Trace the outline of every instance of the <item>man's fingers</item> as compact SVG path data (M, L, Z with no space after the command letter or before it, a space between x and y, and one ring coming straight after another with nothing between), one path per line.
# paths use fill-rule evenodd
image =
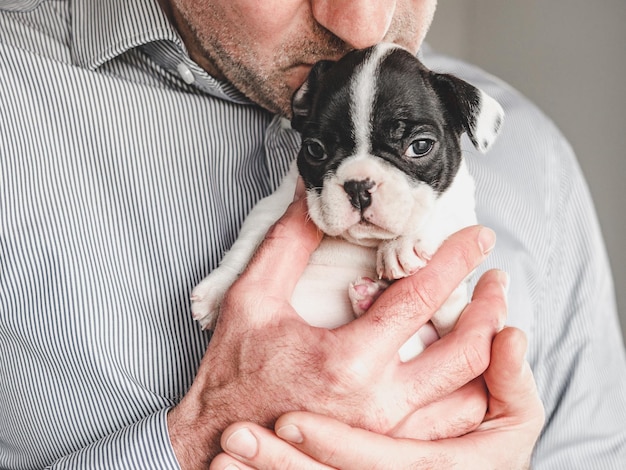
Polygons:
M242 290L257 289L261 294L275 296L288 301L300 277L306 266L313 251L318 247L322 237L321 233L307 215L307 208L305 199L298 199L290 205L286 212L271 228L247 268L234 286L243 285Z
M253 467L247 465L243 463L239 460L225 453L217 455L211 462L208 470L258 470Z
M214 459L210 467L211 470L227 469L230 464L236 463L238 468L295 470L331 470L326 466L317 462L310 457L302 453L285 441L280 439L270 430L252 423L237 423L228 427L222 435L221 446L227 454L223 454Z
M483 422L487 408L487 396L486 389L483 379L479 377L442 399L418 409L408 417L388 434L397 438L409 438L423 440L436 440L461 436L475 429Z
M379 297L371 308L360 318L342 328L352 330L349 335L359 339L364 354L369 354L372 360L386 361L395 355L404 342L423 325L427 322L465 278L482 262L492 249L495 243L495 234L491 229L473 225L454 234L442 244L427 265L412 276L396 281Z
M406 391L409 397L414 397L413 405L416 409L438 400L484 373L490 362L492 341L497 332L501 329L507 314L506 287L509 278L503 271L491 270L482 275L477 283L472 300L464 310L455 327L450 333L434 343L413 360L404 364L404 381L414 389ZM408 377L414 379L409 382Z
M403 468L427 469L434 468L452 468L443 461L444 456L435 454L430 443L405 439L397 439L350 426L329 417L306 412L292 412L280 417L275 426L276 434L315 459L333 468L348 470Z
M490 397L487 418L484 428L490 427L489 421L504 415L511 416L527 417L534 422L538 430L542 427L544 419L543 406L539 397L530 366L525 359L527 344L526 336L521 330L510 327L501 331L493 341L491 363L484 376Z

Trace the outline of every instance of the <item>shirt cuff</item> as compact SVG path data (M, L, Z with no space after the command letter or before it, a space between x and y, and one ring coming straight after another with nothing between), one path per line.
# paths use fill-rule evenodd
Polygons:
M148 469L181 470L170 442L167 424L167 414L171 408L166 408L145 418L138 422L106 437L72 454L65 456L46 468L55 469L102 469L113 470L130 469L134 470L139 468Z

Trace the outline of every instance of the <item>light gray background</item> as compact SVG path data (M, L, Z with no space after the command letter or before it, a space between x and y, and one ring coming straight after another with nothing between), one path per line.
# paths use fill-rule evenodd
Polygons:
M573 146L591 189L612 264L623 334L626 338L626 148L626 0L440 0L434 23L426 41L437 50L478 65L508 82L535 102L561 129Z

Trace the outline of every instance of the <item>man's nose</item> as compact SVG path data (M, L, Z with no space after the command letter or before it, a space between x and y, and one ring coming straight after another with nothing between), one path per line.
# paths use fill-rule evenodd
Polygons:
M390 26L396 7L396 0L312 0L312 9L313 15L317 22L347 44L356 49L366 48L383 40Z

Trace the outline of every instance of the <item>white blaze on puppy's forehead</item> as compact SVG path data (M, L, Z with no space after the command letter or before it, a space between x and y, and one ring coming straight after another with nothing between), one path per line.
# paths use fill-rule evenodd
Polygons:
M351 115L354 132L355 142L355 153L369 153L370 149L371 120L373 111L373 106L377 88L376 86L379 66L384 59L392 50L400 48L399 46L388 43L383 43L374 47L366 61L364 61L352 79L351 88L352 98Z

